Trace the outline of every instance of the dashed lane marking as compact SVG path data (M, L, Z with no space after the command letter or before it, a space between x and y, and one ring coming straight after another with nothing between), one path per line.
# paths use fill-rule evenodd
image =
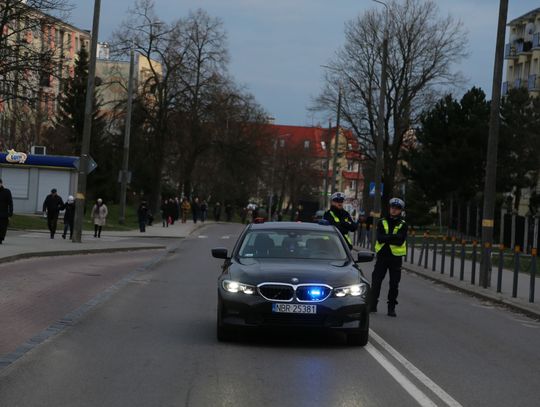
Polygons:
M224 235L226 236L222 236L221 239L229 239L232 237L229 235Z
M425 386L435 394L447 405L451 407L462 407L462 405L447 393L409 361L381 337L372 330L370 328L370 338L376 342L408 371ZM423 406L426 405L438 405L436 404L422 404L425 400L421 402L422 398L418 399L404 385L397 377L392 374L393 373L383 365L383 366L402 386L407 391ZM411 385L419 391L418 395L420 396L424 394L411 383ZM376 358L381 365L383 364ZM428 397L428 401L432 402ZM372 352L369 353L373 356Z
M204 235L199 235L198 238L201 239L205 239L209 237L205 235Z

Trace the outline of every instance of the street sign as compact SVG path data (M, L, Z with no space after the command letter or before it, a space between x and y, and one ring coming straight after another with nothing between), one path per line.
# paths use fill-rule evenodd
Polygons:
M87 174L89 174L96 169L98 165L97 164L93 159L91 156L88 156ZM78 159L74 161L74 165L78 170L80 167L80 158L78 158Z
M370 182L369 191L369 196L375 196L375 182ZM381 185L381 197L383 194L384 185L382 182Z

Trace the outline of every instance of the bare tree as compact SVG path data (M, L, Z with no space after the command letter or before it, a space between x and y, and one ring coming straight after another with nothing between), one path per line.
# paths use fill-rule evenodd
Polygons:
M377 129L379 92L380 86L382 54L382 41L386 22L389 34L388 51L388 82L386 98L384 146L384 201L393 191L404 144L408 130L416 124L420 113L431 104L440 88L460 82L461 76L453 72L452 67L465 56L466 36L461 23L450 16L440 18L438 6L433 0L407 0L398 2L394 0L388 4L388 21L384 11L372 10L345 24L345 45L338 52L327 68L325 75L325 85L321 94L316 100L316 109L335 111L338 89L341 84L343 91L342 117L358 138L364 153L368 159L374 160Z

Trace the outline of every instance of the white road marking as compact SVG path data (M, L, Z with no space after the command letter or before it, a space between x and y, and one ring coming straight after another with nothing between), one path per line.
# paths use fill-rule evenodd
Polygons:
M205 235L204 235L199 235L198 238L201 239L205 239L209 237Z
M442 400L447 405L453 407L462 407L462 405L447 393L439 386L429 378L395 349L391 346L372 330L370 328L370 337L382 347L415 377Z
M536 329L540 328L540 326L536 325L529 324L523 323L522 325L528 328L532 328Z
M412 397L418 402L420 406L431 407L436 407L437 405L423 392L401 373L389 360L372 345L369 343L364 347L370 354Z
M231 236L229 235L224 235L226 236L222 236L221 239L230 239Z

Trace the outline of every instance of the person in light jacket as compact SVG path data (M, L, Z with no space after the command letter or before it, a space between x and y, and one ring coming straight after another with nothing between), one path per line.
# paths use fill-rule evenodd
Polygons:
M100 238L101 236L102 227L106 224L106 219L108 215L108 208L100 197L96 202L96 203L93 207L91 214L94 224L94 237Z

